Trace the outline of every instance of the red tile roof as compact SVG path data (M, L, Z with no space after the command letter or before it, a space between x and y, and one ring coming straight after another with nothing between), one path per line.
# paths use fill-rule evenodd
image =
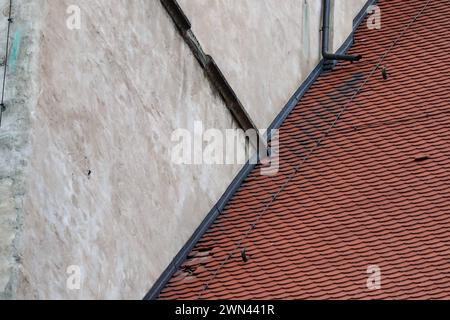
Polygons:
M403 299L450 299L450 2L446 0L383 0L379 2L382 12L382 30L369 30L365 23L359 27L351 54L364 54L364 59L357 64L340 63L333 71L320 76L280 128L280 173L274 177L260 176L260 164L251 173L220 215L161 293L160 299ZM381 270L381 290L367 289L367 267L376 264ZM389 73L389 80L384 80L380 69L375 68L379 62ZM245 264L240 253L244 247L250 260Z

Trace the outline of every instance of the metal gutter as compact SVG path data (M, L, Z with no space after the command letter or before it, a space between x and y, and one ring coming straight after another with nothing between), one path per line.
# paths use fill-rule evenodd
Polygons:
M176 272L199 241L219 216L227 204L235 194L251 172L255 167L255 155L252 160L248 162L238 174L219 201L208 214L201 224L153 286L143 300L156 300L159 296L161 292ZM324 60L322 60L310 74L307 79L303 82L270 126L268 132L272 129L279 129L283 123L300 101L311 86L318 78L324 70ZM354 20L354 30L356 30L366 18L368 7L375 4L378 0L369 0ZM352 32L337 52L339 54L345 54L354 43L354 37Z
M219 93L228 108L240 126L245 131L251 129L253 129L258 132L257 128L229 83L212 57L204 52L192 29L191 23L176 0L160 0L163 6L173 21L184 40L188 45L199 63L205 72L209 80Z
M362 59L362 55L349 55L336 53L336 54L329 52L330 38L330 23L331 7L330 0L323 0L323 6L322 13L323 11L322 30L322 55L324 60L333 61L339 60L355 62Z
M310 74L293 96L291 98L283 109L270 126L268 132L273 129L278 129L297 105L301 99L320 75L326 68L326 62L324 58ZM353 21L353 32L347 38L341 47L338 49L337 54L339 55L343 55L353 46L354 42L354 32L361 24L365 20L367 16L367 11L369 7L376 4L379 0L368 0L364 7L360 11Z

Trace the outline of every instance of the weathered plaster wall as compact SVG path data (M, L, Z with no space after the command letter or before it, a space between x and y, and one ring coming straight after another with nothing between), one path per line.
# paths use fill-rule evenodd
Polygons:
M41 48L39 101L32 119L32 158L25 203L25 219L21 241L22 273L17 294L18 298L134 298L139 299L143 297L220 197L241 166L177 166L170 162L171 133L178 128L192 129L195 121L203 121L205 128L235 128L236 124L222 101L214 92L190 51L180 37L159 1L137 0L46 0ZM81 7L82 29L71 31L66 26L66 8L73 3ZM66 288L67 268L73 264L82 270L81 290L70 291Z
M22 0L14 2L13 10L14 22L11 27L11 38L9 64L7 75L5 101L7 109L4 114L0 134L0 299L9 299L17 297L16 292L21 266L21 254L19 248L19 240L23 222L23 203L30 147L31 114L34 108L38 94L38 75L37 68L38 64L39 26L42 4L41 0ZM0 0L0 55L3 62L6 51L7 19L9 11L9 0ZM3 81L3 65L1 71Z
M322 7L322 0L178 0L192 23L194 32L206 51L214 57L253 120L259 128L267 128L291 96L302 82L306 78L321 59L320 35ZM351 32L353 19L367 1L365 0L336 0L334 43L337 49Z

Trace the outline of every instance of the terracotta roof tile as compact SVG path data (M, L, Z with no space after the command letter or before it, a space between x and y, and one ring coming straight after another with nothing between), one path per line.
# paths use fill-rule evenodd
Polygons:
M450 298L450 45L450 6L448 0L383 0L378 2L382 12L382 30L370 30L363 24L357 31L351 53L363 54L364 58L359 64L339 63L332 72L322 74L308 91L280 128L280 172L274 178L259 175L260 164L254 169L182 266L160 294L161 299L439 299ZM369 265L379 265L382 275L382 289L369 291L366 284ZM387 68L389 79L384 80L380 70L372 71L386 52L382 65ZM344 108L343 114L317 149L314 144L327 132ZM243 263L240 249L245 248L250 261ZM422 14L412 24L412 19L422 10Z

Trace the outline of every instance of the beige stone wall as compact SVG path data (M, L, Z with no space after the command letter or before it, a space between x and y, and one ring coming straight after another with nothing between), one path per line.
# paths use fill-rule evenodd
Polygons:
M287 102L290 97L311 72L321 59L321 28L322 0L178 0L192 23L194 32L206 51L214 57L256 125L260 128L267 128ZM338 49L351 32L353 19L365 4L367 0L335 0L334 48Z
M21 276L18 283L17 298L61 298L142 298L217 201L241 166L178 166L171 163L170 151L172 131L179 128L193 129L194 121L202 121L206 128L236 128L229 112L209 84L193 56L176 31L170 19L158 1L136 0L115 0L113 7L110 0L76 0L58 1L48 0L42 29L39 100L32 116L32 153L24 205L24 223L21 241ZM70 31L66 26L66 9L71 3L81 7L82 29ZM81 290L70 291L66 289L67 268L72 265L81 267L83 277Z

